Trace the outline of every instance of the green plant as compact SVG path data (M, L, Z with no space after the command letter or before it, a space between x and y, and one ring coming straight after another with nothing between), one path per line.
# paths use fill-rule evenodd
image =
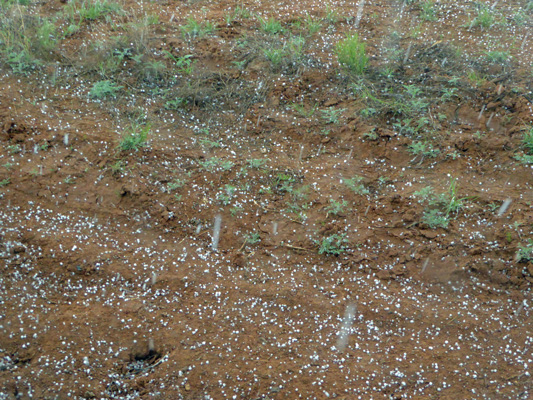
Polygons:
M215 31L215 25L209 21L199 22L191 17L187 19L187 23L183 26L181 28L182 33L185 38L193 39L194 38L201 38L211 34Z
M290 109L291 108L303 117L307 118L311 118L315 113L318 107L319 106L316 102L311 108L307 109L306 108L304 104L295 103L291 103L293 104L290 104Z
M254 232L245 235L245 243L243 244L251 244L251 245L259 243L261 240L260 234L258 232Z
M487 51L486 54L487 61L491 63L497 63L502 64L506 63L509 59L510 57L510 53L506 51Z
M224 171L229 171L234 165L234 163L228 160L228 161L223 160L216 157L212 157L212 158L200 161L199 162L202 169L209 172Z
M433 229L440 227L443 228L447 228L450 220L449 216L445 214L445 213L438 209L431 209L425 211L422 217L422 222L423 222Z
M174 99L166 101L164 107L165 109L170 110L177 110L186 106L187 102L185 99L179 97Z
M284 50L281 48L268 48L263 50L265 56L272 64L275 69L276 69L280 67L284 57Z
M0 181L0 187L4 187L10 184L10 180L11 179L7 178Z
M530 128L528 132L525 133L523 138L522 141L522 146L525 150L528 155L533 155L533 127L531 128Z
M355 193L361 195L366 195L370 193L371 192L367 189L363 183L364 178L359 176L355 176L352 178L343 178L343 183L351 190Z
M282 23L277 20L271 17L270 18L266 20L262 18L259 17L260 27L261 25L261 30L266 33L274 35L275 34L282 33L283 29L281 24Z
M216 197L219 202L223 205L229 205L234 196L235 190L236 192L236 187L232 186L233 185L226 184L223 189L223 191L218 193Z
M329 108L327 109L321 110L322 116L326 124L336 124L339 122L339 118L341 114L345 111L345 109L339 108Z
M91 89L89 93L89 97L95 99L103 99L109 97L115 98L119 90L123 88L122 86L117 86L113 84L111 80L104 80L95 83Z
M119 149L123 151L128 151L133 150L138 151L140 148L145 146L148 134L150 131L151 127L149 124L145 125L140 124L132 123L128 132L123 135L118 145Z
M75 20L77 15L79 21L87 20L91 21L99 19L109 14L118 13L123 9L119 4L110 2L106 0L98 1L100 0L94 1L89 0L83 1L73 0L75 1L68 2L64 9L64 12L71 21Z
M321 254L332 255L337 256L341 254L346 250L345 243L347 242L346 238L346 234L334 234L323 238L322 241L315 241L319 246L318 253Z
M321 30L323 24L322 19L316 19L312 17L308 14L305 20L305 27L309 35L313 35Z
M163 52L165 56L173 61L176 69L181 73L187 75L191 75L194 71L194 67L197 62L192 60L193 55L187 55L179 57L174 56L173 54L168 51L164 50Z
M369 59L366 54L365 44L359 40L358 34L353 34L355 35L348 36L344 39L338 42L335 47L335 51L337 55L339 63L349 71L357 75L362 75L367 67Z
M338 216L343 213L348 203L344 200L341 202L337 201L333 199L330 199L330 205L326 208L327 212L327 216L331 215Z
M267 161L266 159L251 159L250 161L249 159L247 163L248 167L249 167L253 169L260 169L264 167Z
M429 0L427 1L423 2L419 5L421 6L420 17L422 21L437 21L435 6L433 1Z
M531 238L526 245L519 245L519 250L518 250L516 258L518 262L528 262L533 261L533 241Z
M408 152L416 156L421 156L422 158L429 157L434 158L441 152L437 149L433 148L432 144L426 142L416 141L411 143L408 147Z
M185 184L187 182L183 179L176 179L167 184L167 192L171 193L170 192L181 189Z
M20 153L22 150L22 149L19 144L16 144L12 145L8 145L7 148L8 153L11 154L11 155Z
M483 4L484 5L479 5L477 11L477 15L472 19L468 25L468 28L471 29L475 27L479 27L483 29L488 29L492 27L496 22L494 15L494 11L490 8Z
M475 71L471 71L469 72L468 72L467 76L470 81L474 86L479 87L485 84L487 81L485 77L480 75Z

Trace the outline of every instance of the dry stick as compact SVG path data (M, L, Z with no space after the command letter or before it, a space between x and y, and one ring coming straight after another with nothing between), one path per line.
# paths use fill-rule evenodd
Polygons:
M527 39L529 35L529 33L527 33L521 45L521 49L522 51L524 47Z
M292 249L298 250L309 251L313 251L312 249L302 248L304 247L295 246L288 244L282 244L282 246Z

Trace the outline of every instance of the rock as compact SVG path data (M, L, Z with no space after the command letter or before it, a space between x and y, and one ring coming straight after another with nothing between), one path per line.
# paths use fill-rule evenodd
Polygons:
M376 273L377 277L382 280L389 280L391 279L391 275L389 271L383 270L381 270Z
M19 254L24 253L26 252L26 248L22 245L15 245L12 250L14 254Z

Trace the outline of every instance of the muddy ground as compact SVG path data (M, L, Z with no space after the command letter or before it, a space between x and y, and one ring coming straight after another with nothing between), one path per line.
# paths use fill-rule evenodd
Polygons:
M90 15L89 4L69 1L1 2L0 169L0 399L484 399L527 399L533 397L533 295L533 2L524 0L489 3L425 2L415 1L171 1L103 3ZM339 62L337 43L357 32L369 61L360 73Z

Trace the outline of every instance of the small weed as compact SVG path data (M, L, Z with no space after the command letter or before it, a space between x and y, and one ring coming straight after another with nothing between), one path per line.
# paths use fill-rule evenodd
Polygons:
M111 170L113 175L118 175L124 172L125 168L125 164L123 160L119 160L112 164L111 166Z
M12 155L20 153L22 150L21 146L17 144L13 144L15 145L11 145L7 146L7 150L10 155Z
M7 178L0 181L0 187L4 187L10 184L10 180L11 179Z
M245 244L249 244L253 245L259 243L261 240L260 234L256 232L254 232L245 235Z
M354 34L338 42L335 47L335 51L337 55L339 63L349 71L357 75L362 75L367 67L369 59L365 52L366 45L360 41L358 35Z
M491 63L505 64L509 59L510 57L510 53L505 51L487 51L486 54L487 61Z
M348 203L345 201L340 202L333 199L330 199L330 205L326 208L328 217L330 214L334 216L338 216L343 213Z
M236 189L237 188L233 186L228 184L224 186L223 191L218 193L216 197L217 199L221 204L226 206L230 204L232 199L233 199Z
M178 97L178 98L171 100L166 101L164 108L168 110L174 110L174 111L184 107L187 105L187 101L185 99L181 98Z
M477 14L470 22L468 25L468 29L473 29L471 28L479 27L482 29L488 29L495 25L496 21L494 15L494 11L485 5L479 5L478 7Z
M323 23L321 19L315 19L308 15L306 19L305 20L305 27L309 35L311 36L320 31L322 28Z
M186 181L183 179L177 179L173 181L168 183L166 188L169 193L180 189L185 185Z
M311 118L315 113L318 107L317 103L311 107L312 108L306 109L304 104L298 103L293 103L289 106L301 116L305 118Z
M470 71L467 75L467 76L469 80L473 85L477 87L481 87L483 85L487 82L486 78L480 75L475 71Z
M174 56L173 54L166 50L162 52L166 55L165 56L174 62L174 66L178 72L186 75L190 75L194 72L194 68L196 61L192 60L193 55L187 55L179 57Z
M115 98L119 90L123 88L122 86L117 86L113 84L110 80L100 81L95 83L89 93L89 97L94 99L98 99L100 100L109 97Z
M225 161L216 157L211 158L206 160L198 161L202 169L209 172L224 171L229 171L234 165L234 163L230 161Z
M337 256L341 254L346 250L345 243L347 242L345 233L341 235L337 234L333 234L322 239L322 241L315 241L319 246L318 253L321 254L332 255Z
M98 1L79 1L75 0L71 2L68 2L64 9L64 11L68 19L74 22L76 15L79 21L87 20L92 21L99 19L109 14L121 12L122 8L119 4L110 2L106 0Z
M415 141L408 146L408 152L416 156L420 156L423 158L428 157L435 158L440 152L439 150L434 148L430 143L418 141Z
M267 160L265 159L250 159L252 160L248 160L247 164L249 168L255 169L259 169L263 168L266 164Z
M240 206L235 206L230 209L230 213L232 217L234 217L238 214L243 212L244 208Z
M259 18L261 29L264 32L273 35L283 32L283 28L281 22L271 17L270 18L266 20L261 18Z
M187 24L181 27L182 34L184 37L189 39L202 38L215 32L215 25L209 21L199 22L193 18L187 18Z
M516 258L518 262L528 262L533 261L533 241L531 238L528 243L529 244L523 245L519 245L519 250L518 250Z
M437 21L435 6L433 1L429 0L429 1L422 2L420 5L421 6L420 17L422 21Z
M525 133L523 138L522 141L522 146L528 155L533 155L533 128L530 128L528 132Z
M425 211L422 218L422 222L426 224L431 228L434 229L439 227L443 228L447 228L450 220L448 216L440 210L436 209L432 209Z
M341 114L346 110L344 109L329 108L327 109L321 110L322 116L326 124L336 124L339 122L339 118Z
M138 151L140 148L145 146L148 134L150 132L151 126L132 123L130 127L130 132L123 135L118 147L122 151L128 151L133 150Z
M355 193L359 195L366 195L370 193L370 192L365 186L362 182L363 182L363 178L359 176L354 176L353 178L343 179L343 183L351 190Z

